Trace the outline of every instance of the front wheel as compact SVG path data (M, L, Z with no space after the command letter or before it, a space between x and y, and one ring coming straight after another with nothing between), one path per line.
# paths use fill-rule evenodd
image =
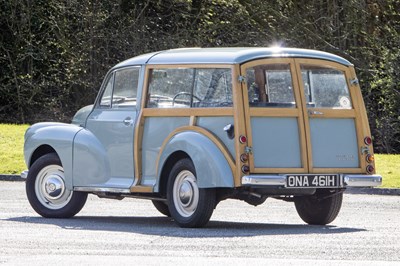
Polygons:
M87 193L81 192L75 192L68 189L65 184L64 170L58 156L54 152L43 156L34 162L29 171L26 182L26 193L30 204L35 211L42 216L48 218L68 218L73 216L79 212L83 207L87 199Z
M179 226L188 228L195 227L203 227L209 220L215 207L216 203L215 189L211 188L199 188L197 182L195 167L190 159L185 158L178 161L173 167L170 173L167 188L167 195L169 210L171 215Z
M295 206L297 211L299 215L303 221L309 224L316 225L325 225L331 223L337 216L341 208L343 196L342 192L333 194L323 193L319 193L311 196L299 197L295 199Z

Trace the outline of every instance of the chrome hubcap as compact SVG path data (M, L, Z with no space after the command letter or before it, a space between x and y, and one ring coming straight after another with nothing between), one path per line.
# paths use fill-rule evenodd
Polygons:
M176 178L174 183L173 192L174 204L179 214L184 217L188 217L192 215L195 211L197 207L199 200L199 189L197 185L197 181L194 175L189 170L185 170L180 172Z
M64 181L63 181L62 177L61 177L57 175L51 175L47 177L46 177L44 181L45 188L45 192L48 197L54 199L61 197L65 189Z
M35 183L35 192L40 203L47 208L56 210L62 208L67 205L70 200L72 196L72 191L66 189L65 184L64 172L62 167L58 165L50 165L43 168L38 174Z

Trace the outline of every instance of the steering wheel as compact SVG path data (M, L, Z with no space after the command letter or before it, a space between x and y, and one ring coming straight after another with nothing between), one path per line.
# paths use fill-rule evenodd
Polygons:
M176 94L175 94L172 100L172 105L174 106L176 99L177 98L180 96L184 95L188 95L199 101L200 101L202 100L198 97L189 92L180 92Z

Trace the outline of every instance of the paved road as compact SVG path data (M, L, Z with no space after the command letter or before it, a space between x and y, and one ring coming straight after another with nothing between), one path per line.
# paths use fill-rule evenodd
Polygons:
M84 209L74 219L45 219L38 216L31 208L26 199L23 182L0 182L0 264L21 265L45 265L49 264L66 265L77 263L84 265L103 265L107 264L136 265L262 265L400 265L400 196L356 195L346 193L344 204L338 218L330 226L307 226L299 219L292 203L268 199L264 205L254 207L240 201L228 200L219 204L206 228L200 229L179 229L169 218L161 216L148 201L135 199L125 199L121 201L101 199L91 195Z

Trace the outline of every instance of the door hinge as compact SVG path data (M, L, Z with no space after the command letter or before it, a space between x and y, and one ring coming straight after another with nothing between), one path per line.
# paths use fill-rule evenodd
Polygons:
M241 84L242 83L246 81L246 77L241 75L238 76L238 80Z
M359 84L359 80L356 78L352 79L350 79L350 83L353 87L354 86Z
M253 152L252 147L246 146L245 149L245 153L250 154L254 153Z

